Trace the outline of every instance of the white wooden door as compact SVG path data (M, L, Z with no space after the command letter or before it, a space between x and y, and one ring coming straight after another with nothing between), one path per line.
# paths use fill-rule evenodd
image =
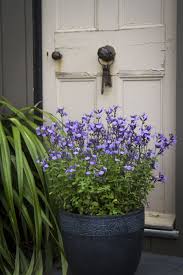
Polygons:
M64 106L73 118L79 118L82 113L90 111L95 107L106 107L115 104L120 105L125 115L147 112L151 122L156 128L165 133L175 130L175 99L176 59L176 0L42 0L43 26L43 104L45 109L55 114L57 106ZM162 161L161 167L168 179L167 183L163 185L159 184L150 196L149 205L151 210L174 213L175 187L175 154L171 150ZM98 62L97 54L98 48L107 44L113 46L116 51L116 58L111 70L113 84L113 88L105 88L104 94L101 96L101 67ZM60 51L63 56L62 61L53 61L51 55L54 50Z

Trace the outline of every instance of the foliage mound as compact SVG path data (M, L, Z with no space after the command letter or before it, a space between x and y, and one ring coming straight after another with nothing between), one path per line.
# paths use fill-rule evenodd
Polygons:
M147 114L133 115L127 119L118 114L118 107L114 106L106 110L102 109L95 110L89 114L83 115L80 121L69 120L66 113L63 108L58 109L60 119L49 126L44 126L37 128L37 134L45 139L48 150L48 156L40 161L46 174L49 178L49 191L56 208L65 210L70 212L89 215L115 215L124 214L142 207L146 203L148 194L157 181L163 182L166 178L160 173L153 173L157 168L158 158L166 150L175 143L175 137L172 133L167 137L154 131L153 127L147 123Z

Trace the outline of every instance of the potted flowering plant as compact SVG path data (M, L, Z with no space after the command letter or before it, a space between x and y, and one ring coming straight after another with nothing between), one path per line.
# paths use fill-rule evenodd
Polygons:
M156 182L163 182L166 178L160 173L153 173L157 166L158 156L176 142L173 133L168 137L154 132L152 126L148 124L146 113L140 116L134 115L128 119L118 115L118 107L114 106L106 110L102 109L95 110L89 114L83 115L80 121L69 120L63 108L57 109L61 119L48 126L42 126L37 129L37 134L45 138L49 149L48 158L41 160L42 167L49 179L49 191L54 205L59 211L59 218L65 251L71 275L113 275L133 275L137 268L142 250L144 223L144 206L147 201L147 194L153 189Z

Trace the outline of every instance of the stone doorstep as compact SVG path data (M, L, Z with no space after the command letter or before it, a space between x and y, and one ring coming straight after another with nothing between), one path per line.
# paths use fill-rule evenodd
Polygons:
M157 229L168 230L173 230L174 228L175 218L176 218L175 214L170 214L157 212L149 211L145 211L145 228Z

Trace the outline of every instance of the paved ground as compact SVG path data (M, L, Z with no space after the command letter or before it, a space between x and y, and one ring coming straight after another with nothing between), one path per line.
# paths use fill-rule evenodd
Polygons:
M136 275L183 275L183 258L172 257L166 256L155 255L148 253L143 253L143 255L137 272ZM48 275L61 275L61 273L60 272L55 270L50 274ZM116 274L112 274L110 275L114 275Z
M137 275L183 275L183 258L181 258L166 256L153 255L148 253L144 253L142 257L141 262L139 266L138 271L136 274Z

